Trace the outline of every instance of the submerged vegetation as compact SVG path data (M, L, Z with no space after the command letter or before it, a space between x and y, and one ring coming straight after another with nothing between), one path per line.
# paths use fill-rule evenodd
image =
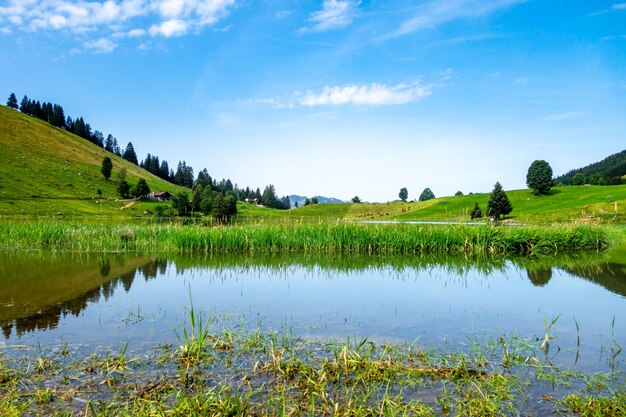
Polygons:
M515 415L557 415L563 411L582 415L622 416L626 411L625 380L620 372L588 374L555 366L550 360L549 349L538 341L508 334L484 343L471 340L466 350L448 351L414 343L406 344L375 343L367 339L327 340L312 341L293 337L289 331L266 331L259 327L250 331L243 325L228 327L214 319L197 320L202 315L191 306L189 312L191 333L184 328L178 346L159 346L145 354L132 354L126 344L100 352L81 354L68 344L46 351L42 349L20 353L17 349L0 355L0 411L2 415L47 414L61 415L142 416L154 415L305 416L324 415L347 416L404 415L431 416L437 415L488 416Z
M563 226L541 227L534 226L502 227L458 225L369 224L339 222L309 223L299 222L208 227L197 225L90 225L50 221L42 222L8 222L0 224L0 249L27 249L40 248L89 252L116 251L191 253L238 252L366 253L387 254L410 254L427 253L438 254L539 255L551 255L592 250L603 250L611 244L611 235L608 229L597 226Z

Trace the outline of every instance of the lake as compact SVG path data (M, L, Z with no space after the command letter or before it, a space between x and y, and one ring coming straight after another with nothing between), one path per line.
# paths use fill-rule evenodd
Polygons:
M153 255L52 253L40 252L0 252L0 319L5 347L68 346L71 350L89 352L103 346L118 346L127 342L129 351L139 352L164 344L178 344L177 333L187 320L190 306L213 318L215 328L260 328L266 331L284 331L309 339L367 339L376 342L419 342L439 349L464 350L473 342L493 340L503 335L518 335L539 345L547 331L554 337L549 354L554 362L587 371L605 371L611 367L623 368L619 355L611 361L611 347L626 346L626 265L618 260L625 258L623 253L546 259L472 259L418 256L312 256L226 255L175 257Z

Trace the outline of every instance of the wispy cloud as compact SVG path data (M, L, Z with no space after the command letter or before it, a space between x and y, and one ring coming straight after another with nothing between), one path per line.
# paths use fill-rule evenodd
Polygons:
M309 90L305 93L295 92L290 99L284 100L274 98L258 100L256 102L278 108L333 106L351 105L358 106L376 106L399 105L414 102L431 95L431 87L423 86L417 81L389 86L384 84L374 83L367 85L354 84L341 86L327 86L317 92Z
M8 4L0 7L0 22L5 22L15 28L30 31L60 31L83 34L93 34L100 38L89 43L95 45L103 39L112 36L117 38L142 36L148 34L154 37L159 36L168 37L184 35L192 30L197 31L208 25L213 25L228 14L231 8L235 6L237 0L101 0L97 1L75 0L8 0ZM128 26L135 27L129 31Z
M118 45L114 42L106 38L102 38L94 41L85 42L84 46L85 48L92 51L96 53L109 53L113 51Z
M527 0L431 0L419 6L414 16L402 23L399 28L385 37L385 39L390 39L409 34L418 31L432 28L445 23L459 19L468 18L474 18L484 16L500 9L503 9L523 2Z
M626 10L626 3L620 3L616 4L613 4L612 9L615 10Z
M320 32L335 29L339 29L347 26L351 24L357 12L360 1L344 0L323 0L322 9L311 14L308 19L309 25L300 29L300 33L309 32Z
M528 84L529 78L527 77L520 77L516 79L515 79L513 83L516 86L524 86Z
M546 122L560 121L569 120L582 117L587 113L580 111L573 111L571 112L566 112L547 115L539 118L538 120Z

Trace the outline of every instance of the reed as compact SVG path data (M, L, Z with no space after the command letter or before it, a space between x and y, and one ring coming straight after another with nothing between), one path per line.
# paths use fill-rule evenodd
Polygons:
M440 254L473 255L552 255L605 249L613 242L609 229L601 226L573 225L504 227L461 225L362 224L342 222L251 224L236 226L216 226L156 224L144 225L90 225L78 223L38 221L19 223L6 222L0 224L0 249L47 249L86 252L127 252L212 253L245 252L349 254Z

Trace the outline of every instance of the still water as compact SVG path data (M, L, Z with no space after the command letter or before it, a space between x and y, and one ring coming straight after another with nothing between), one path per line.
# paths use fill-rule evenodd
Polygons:
M555 362L590 370L607 370L611 347L626 346L626 266L609 255L545 260L471 260L458 258L424 257L251 256L169 257L120 254L92 255L65 253L0 253L0 319L5 349L33 346L67 346L75 350L92 351L100 347L115 346L128 342L129 350L142 351L166 343L177 343L176 331L184 326L191 305L213 319L215 328L223 327L285 331L311 339L367 338L379 342L417 342L443 349L466 349L470 340L479 342L495 340L502 335L520 335L538 346L550 322L557 319L549 333L556 337L550 350ZM624 369L619 356L610 365Z

